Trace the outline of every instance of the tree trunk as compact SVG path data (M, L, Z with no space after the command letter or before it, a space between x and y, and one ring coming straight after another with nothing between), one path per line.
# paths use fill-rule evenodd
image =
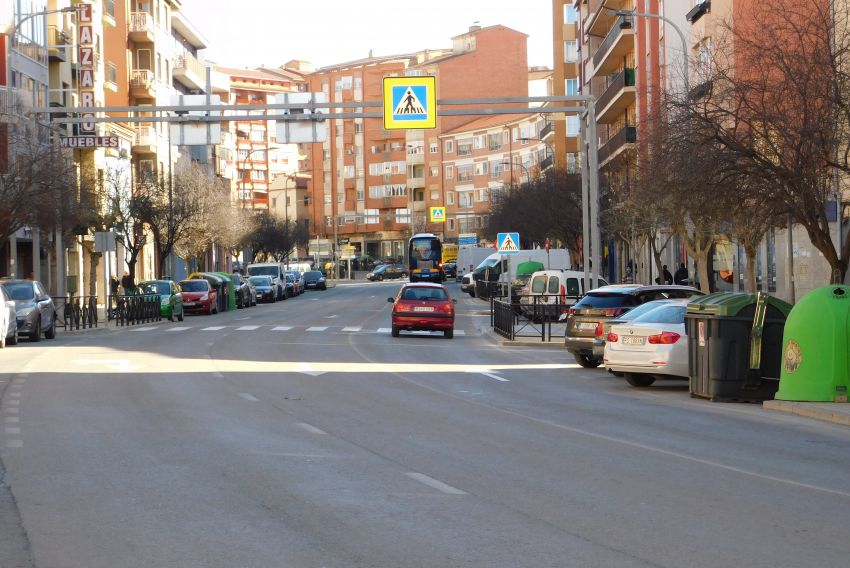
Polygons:
M757 293L756 264L757 247L748 242L744 242L743 245L746 257L745 291L749 293Z

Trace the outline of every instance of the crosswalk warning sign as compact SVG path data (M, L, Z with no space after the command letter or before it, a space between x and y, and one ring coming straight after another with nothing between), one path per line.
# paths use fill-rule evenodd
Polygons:
M430 221L433 223L445 223L445 207L430 207Z
M511 233L497 233L497 244L498 252L502 254L515 254L519 253L519 233L515 232Z
M383 85L384 129L419 129L436 128L436 78L432 76L424 77L390 77L384 78Z

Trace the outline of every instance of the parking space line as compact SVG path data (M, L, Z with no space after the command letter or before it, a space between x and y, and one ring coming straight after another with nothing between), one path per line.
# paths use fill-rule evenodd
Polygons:
M223 329L227 326L209 326L211 327L202 328L201 331L218 331Z
M260 326L254 325L250 325L246 326L242 326L237 328L237 331L253 331L259 329Z
M424 474L415 472L407 472L405 475L428 486L450 495L464 495L467 493Z
M314 327L309 327L305 330L308 332L320 332L325 331L329 328L325 326L318 326Z

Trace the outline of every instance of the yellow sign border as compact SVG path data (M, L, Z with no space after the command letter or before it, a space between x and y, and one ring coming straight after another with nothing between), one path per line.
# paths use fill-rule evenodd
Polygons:
M436 87L436 77L432 76L422 77L384 77L383 82L383 117L384 129L389 130L426 129L436 129L437 117L436 108L437 104ZM426 96L427 118L423 120L411 121L400 121L393 118L392 86L426 86Z
M446 209L444 206L437 206L435 207L430 207L430 223L445 223ZM441 219L435 219L434 214L435 210L441 210L443 214Z

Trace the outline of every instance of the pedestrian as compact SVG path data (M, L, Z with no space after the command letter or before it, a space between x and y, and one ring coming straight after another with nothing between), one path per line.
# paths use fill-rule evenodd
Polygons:
M667 265L663 265L662 268L662 272L664 283L669 285L673 284L674 280L672 275L668 269Z
M681 263L679 267L674 275L674 283L678 285L686 285L689 279L689 274L687 269L685 263Z
M134 278L130 276L129 272L125 271L122 277L121 282L121 286L123 290L124 295L128 295L131 294L135 287Z

